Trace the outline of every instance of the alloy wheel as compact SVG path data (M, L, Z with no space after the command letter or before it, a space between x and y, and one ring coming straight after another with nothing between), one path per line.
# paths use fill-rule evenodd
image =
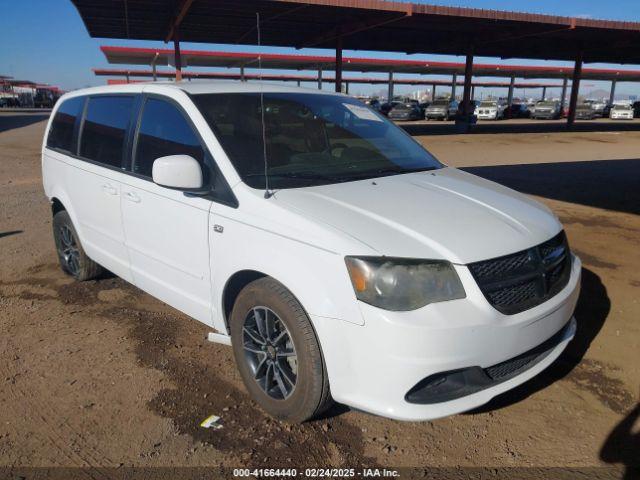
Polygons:
M245 318L242 332L244 357L250 368L255 380L263 391L272 399L283 400L289 397L295 388L297 377L297 354L290 334L286 326L276 313L266 307L258 306L251 309Z
M68 225L62 225L59 230L60 246L61 255L63 259L66 269L73 275L77 275L80 269L80 254L74 234Z

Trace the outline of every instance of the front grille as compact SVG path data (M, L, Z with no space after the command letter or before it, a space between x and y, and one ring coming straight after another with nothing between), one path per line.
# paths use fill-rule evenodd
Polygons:
M507 315L516 314L536 306L551 298L564 288L568 281L570 274L571 257L566 237L563 231L555 237L533 248L505 256L467 265L484 295L494 308Z

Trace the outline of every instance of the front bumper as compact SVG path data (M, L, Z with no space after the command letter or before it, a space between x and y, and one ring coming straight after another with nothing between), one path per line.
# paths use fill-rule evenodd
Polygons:
M361 326L341 322L340 333L331 328L333 338L324 340L325 327L331 320L311 316L317 326L327 365L332 394L335 400L360 410L400 420L414 421L435 419L473 409L488 402L494 397L519 385L536 375L552 363L561 353L575 334L576 322L572 317L579 294L581 262L574 256L569 282L563 290L546 302L528 310L514 315L503 315L488 304L466 266L455 266L465 288L468 298L429 305L419 310L408 312L388 312L360 302L365 324ZM485 369L495 366L531 350L557 335L561 336L552 347L528 368L519 371L504 380L452 400L423 404L408 402L406 396L422 380L436 374L474 367Z

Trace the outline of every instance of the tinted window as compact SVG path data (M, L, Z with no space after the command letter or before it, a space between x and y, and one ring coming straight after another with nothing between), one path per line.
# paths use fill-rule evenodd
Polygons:
M182 114L174 105L162 100L151 98L146 101L144 108L139 130L133 172L151 177L153 162L160 157L183 154L193 156L202 166L206 176L207 170L204 166L204 151L197 136Z
M84 123L80 148L80 155L90 160L116 167L121 167L127 130L131 117L134 97L116 96L101 96L90 98Z
M193 97L239 174L250 187L265 188L265 152L269 176L269 186L273 188L289 188L341 182L441 168L441 164L402 130L371 109L354 99L333 95L298 93L278 93L266 92L263 109L260 93L204 94Z
M63 102L57 111L52 123L47 140L47 147L61 149L67 151L71 151L73 142L73 135L76 119L81 114L85 99L85 97L75 97Z

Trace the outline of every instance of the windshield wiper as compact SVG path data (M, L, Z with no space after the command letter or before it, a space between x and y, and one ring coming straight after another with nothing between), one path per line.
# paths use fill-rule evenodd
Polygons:
M420 172L435 170L437 167L430 166L428 167L423 167L411 169L399 168L401 167L393 168L382 168L374 170L360 172L349 177L352 178L356 177L359 178L374 178L380 176L387 176L397 174L404 174Z

